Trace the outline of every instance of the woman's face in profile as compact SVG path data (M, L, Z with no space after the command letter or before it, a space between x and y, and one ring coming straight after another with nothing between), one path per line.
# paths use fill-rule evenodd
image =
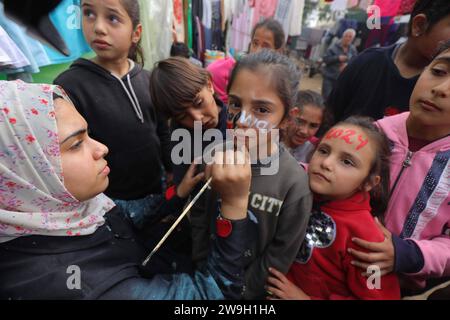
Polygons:
M63 182L67 190L79 201L85 201L90 199L103 192L107 187L109 182L108 175L110 171L107 162L104 158L108 152L108 148L104 145L89 137L87 123L71 103L60 98L55 100L55 110L60 146L63 175Z

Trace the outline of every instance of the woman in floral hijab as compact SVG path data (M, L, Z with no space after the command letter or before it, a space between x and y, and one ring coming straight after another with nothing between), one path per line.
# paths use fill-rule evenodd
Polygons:
M0 89L0 239L0 243L25 235L71 236L92 234L97 228L104 223L104 216L114 205L112 201L102 194L82 203L76 199L69 193L64 184L58 135L53 105L53 94L70 101L66 94L58 87L47 85L31 85L21 82L12 83L8 82L0 82Z
M56 86L0 81L0 299L209 299L238 298L242 288L242 264L240 258L244 247L246 216L231 216L232 233L228 238L218 237L206 269L193 275L181 274L147 279L140 276L138 267L147 253L145 249L137 240L129 222L122 217L114 203L101 192L107 188L109 169L104 158L108 151L107 147L89 137L86 122L76 110L63 90Z

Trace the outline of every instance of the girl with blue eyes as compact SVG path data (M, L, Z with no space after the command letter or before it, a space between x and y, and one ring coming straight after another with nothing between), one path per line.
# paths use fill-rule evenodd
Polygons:
M373 216L382 216L387 206L389 183L389 160L390 152L386 136L377 129L370 118L352 117L335 126L326 133L312 157L308 169L311 190L314 195L314 207L304 241L291 268L286 276L275 268L270 269L271 275L268 279L268 290L272 299L296 299L300 300L323 299L400 299L400 290L398 280L394 272L382 277L380 271L374 275L379 278L367 279L363 272L353 262L354 258L350 252L351 249L362 250L352 241L357 237L370 241L382 242L385 237ZM369 269L364 273L372 273L378 269Z
M92 60L80 59L74 62L68 70L60 75L54 82L64 88L76 106L77 110L86 120L89 126L91 136L109 147L109 153L106 158L111 169L110 183L105 193L131 218L136 226L141 227L161 203L163 190L162 184L164 172L171 173L170 150L170 138L167 123L155 110L152 104L149 90L150 84L150 73L142 68L138 61L143 61L139 45L142 29L139 19L139 5L137 0L83 0L81 4L82 8L82 25L84 36L96 55Z

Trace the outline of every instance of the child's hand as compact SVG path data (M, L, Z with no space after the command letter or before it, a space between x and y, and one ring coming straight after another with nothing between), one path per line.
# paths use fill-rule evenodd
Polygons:
M247 214L248 199L251 180L251 169L249 155L247 150L244 147L242 151L227 150L224 152L217 152L214 158L214 162L206 167L206 178L212 177L212 181L211 185L214 190L220 194L222 202L221 205L221 210L223 217L232 220L237 220L244 219Z
M353 242L359 246L371 252L369 253L362 252L353 249L349 249L349 253L353 255L359 261L352 261L352 264L364 270L363 275L368 277L372 274L367 273L369 266L374 265L378 266L381 271L381 277L392 272L394 268L395 258L395 250L393 245L391 232L382 225L377 218L374 219L385 236L385 240L382 242L370 242L357 238L353 239Z
M269 268L269 272L272 274L268 278L268 282L267 291L272 294L267 298L270 300L282 299L283 300L310 300L310 297L303 292L303 290L298 287L286 278L286 276L277 270L273 268Z
M195 172L196 166L195 162L193 162L186 173L181 182L177 187L177 191L176 192L178 197L183 198L187 198L193 189L197 184L199 182L204 178L204 172L198 173L198 174L194 176Z

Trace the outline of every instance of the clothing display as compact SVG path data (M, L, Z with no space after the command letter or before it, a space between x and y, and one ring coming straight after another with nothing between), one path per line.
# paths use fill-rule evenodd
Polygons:
M282 24L287 39L288 35L299 36L302 32L302 19L305 0L171 0L167 1L159 0L138 0L140 7L140 16L142 28L141 44L144 61L144 68L150 70L156 62L169 57L171 44L174 40L185 43L193 52L193 56L204 63L206 50L220 51L228 54L232 52L235 58L248 50L251 38L251 30L259 22L267 18L274 18ZM40 72L39 67L55 64L59 64L71 62L92 51L83 34L81 26L82 19L81 0L62 0L59 4L50 14L50 19L65 42L70 52L69 56L63 55L27 35L25 29L6 17L3 12L3 3L0 1L0 25L15 44L7 47L12 48L10 54L14 57L10 57L7 50L0 51L0 73L11 74L8 78L20 78L32 81L31 74ZM7 39L1 43L11 43Z
M402 0L391 0L387 1L383 0L375 0L373 4L374 5L379 7L380 9L381 17L393 17L397 15L399 11Z
M331 4L331 10L334 11L342 11L346 10L347 6L347 0L334 0Z
M176 33L177 41L180 42L184 42L185 40L184 20L183 5L183 0L173 0L174 8L174 28Z
M19 69L26 66L30 65L29 61L20 50L14 42L0 25L0 70L11 69L9 68Z
M253 2L253 6L255 9L253 13L253 26L260 22L262 20L266 18L273 17L274 14L277 6L278 0L260 0L258 1L251 1L249 2Z
M75 60L85 53L92 51L84 37L81 26L82 15L81 6L81 0L63 0L50 15L51 20L65 42L70 51L70 56L65 56L50 47L45 46L45 50L52 64L57 64L70 62Z
M280 22L283 27L284 32L286 37L288 36L288 31L290 27L289 19L290 20L292 16L292 9L291 11L292 2L289 0L279 0L278 6L275 14L274 19Z
M45 66L51 64L50 60L42 44L36 40L27 35L24 27L20 26L10 19L5 16L3 2L0 2L0 25L8 35L14 42L18 48L28 60L29 64L20 68L13 68L1 71L2 73L11 74L27 72L25 73L37 73L40 71L39 67Z
M142 32L141 45L144 55L144 67L149 70L153 67L154 63L170 56L170 48L172 44L173 38L172 32L173 26L174 8L172 0L154 0L150 1L144 0L139 0L141 21L143 31ZM154 31L158 29L158 33Z

